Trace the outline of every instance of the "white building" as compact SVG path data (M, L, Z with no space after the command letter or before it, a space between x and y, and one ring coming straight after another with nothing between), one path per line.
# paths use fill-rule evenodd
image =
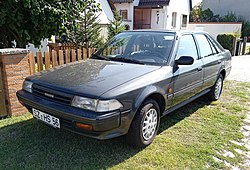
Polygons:
M99 34L105 38L107 38L108 32L107 27L111 20L112 21L114 18L114 16L112 11L116 9L115 8L113 2L109 0L96 0L97 3L100 3L101 9L101 13L100 11L99 16L98 18L100 22L101 27L102 29L101 28L101 33Z
M186 29L188 25L189 16L191 3L191 0L112 0L116 9L120 14L123 20L124 24L128 26L128 29L173 29L177 30L182 29Z
M237 16L241 16L250 21L250 14L249 10L250 4L250 0L203 0L203 8L204 10L208 8L209 8L212 10L214 14L218 14L221 16L227 15L229 13L227 12L232 12L236 14Z
M188 29L191 30L205 31L209 33L213 38L217 39L217 36L220 34L236 34L241 35L242 23L236 22L197 22L199 23L190 22L189 25Z

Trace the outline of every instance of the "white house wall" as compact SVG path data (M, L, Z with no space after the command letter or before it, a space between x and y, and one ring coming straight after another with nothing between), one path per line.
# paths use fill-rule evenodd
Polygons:
M99 15L98 19L100 20L100 24L109 24L111 19L112 21L113 19L113 13L109 5L108 1L104 0L106 1L102 0L96 0L97 3L101 3L100 4L102 10L99 14Z
M189 0L170 0L169 6L165 6L161 9L152 9L151 18L151 25L152 29L172 29L176 30L183 29L188 29L186 28L181 27L182 19L182 15L187 15L189 21L189 15L190 11L189 4ZM177 13L176 22L176 27L172 27L172 13L175 12ZM159 15L160 19L158 25L157 22L157 11L159 11Z
M165 24L167 19L166 17L166 13L167 7L164 6L163 9L152 9L151 14L151 28L154 29L166 29L166 25ZM157 24L157 12L159 15L159 21Z
M212 37L216 39L219 34L232 34L236 33L240 34L241 33L242 23L219 23L215 22L217 23L189 23L189 25L188 29L191 30L205 31L209 33Z
M123 22L124 24L129 25L130 29L133 29L133 23L134 15L133 17L134 12L134 8L133 3L117 3L116 2L115 7L118 12L120 12L120 10L127 10L128 14L128 20Z
M151 28L154 29L173 29L177 30L182 29L187 29L181 27L182 20L182 16L183 14L188 16L187 20L189 20L190 7L189 0L170 0L169 6L163 6L163 8L156 9L152 9L151 14ZM116 6L117 11L123 10L127 10L128 12L128 20L130 21L125 21L122 23L129 25L131 30L132 28L133 30L134 12L134 6L138 6L139 0L134 0L133 3L115 3L115 8ZM172 12L177 12L177 16L176 27L172 27L171 25L172 21ZM157 24L157 10L159 13L159 21ZM188 26L188 21L187 24Z
M213 12L215 14L220 14L221 16L226 15L227 15L228 12L232 12L236 14L238 16L242 16L249 21L250 21L250 14L249 10L250 6L250 0L203 0L203 9L205 9L210 8Z
M187 29L181 27L182 19L182 15L186 15L188 16L188 20L186 21L190 21L189 20L190 7L189 0L170 0L170 2L168 8L167 21L166 28L171 29L179 30L180 29ZM176 25L176 27L172 27L172 14L173 12L177 12ZM188 22L187 23L188 25Z

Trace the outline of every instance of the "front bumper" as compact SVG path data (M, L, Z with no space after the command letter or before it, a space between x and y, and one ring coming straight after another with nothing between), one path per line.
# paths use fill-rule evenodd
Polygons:
M68 105L61 104L47 99L42 98L30 93L23 90L17 91L17 96L21 104L24 105L32 114L32 108L34 108L46 113L47 113L60 119L60 123L62 128L90 137L100 139L106 139L113 138L122 135L128 132L128 127L121 126L121 119L129 113L127 112L122 114L120 111L117 111L105 113L99 113L91 111L87 111L82 109L73 107ZM93 130L90 131L78 128L75 123L81 123L93 126Z

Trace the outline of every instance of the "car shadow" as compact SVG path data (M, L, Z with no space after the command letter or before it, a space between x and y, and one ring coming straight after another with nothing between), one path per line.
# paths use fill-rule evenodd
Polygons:
M211 101L208 100L206 96L203 96L178 109L173 112L170 113L162 118L161 119L161 123L159 127L158 134L159 134L165 130L173 126L177 123L181 121L187 117L188 117L198 110L198 109L211 104Z
M4 169L7 167L10 169L22 169L20 168L28 169L76 169L105 169L116 165L134 156L143 149L132 148L125 143L124 137L115 138L115 139L101 141L85 137L66 131L53 129L34 119L29 120L14 124L6 127L0 128L0 154L1 160L0 169ZM189 116L197 110L205 105L210 104L204 98L200 98L195 101L164 117L161 121L159 132L159 134Z

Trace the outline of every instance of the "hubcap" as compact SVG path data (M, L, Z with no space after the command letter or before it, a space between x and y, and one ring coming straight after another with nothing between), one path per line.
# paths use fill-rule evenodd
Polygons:
M156 130L157 126L158 117L157 112L155 109L151 108L151 109L147 111L143 121L142 134L143 138L146 140L150 140L153 136Z
M218 99L221 93L222 87L222 80L223 79L219 78L216 83L215 88L215 98Z

